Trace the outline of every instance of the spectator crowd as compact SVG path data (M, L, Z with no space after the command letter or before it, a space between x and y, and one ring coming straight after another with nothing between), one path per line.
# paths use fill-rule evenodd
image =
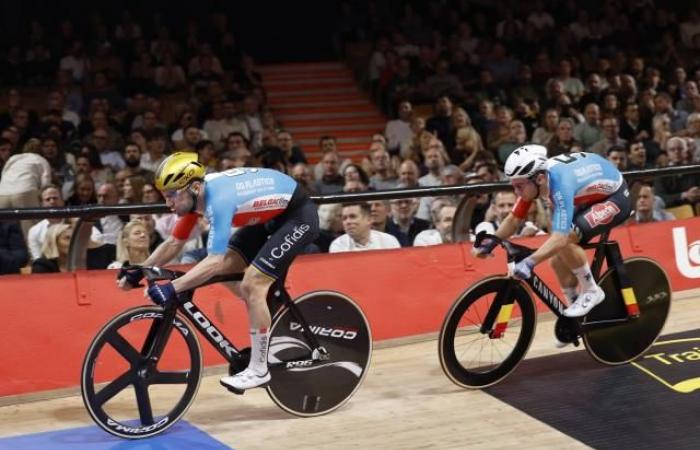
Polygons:
M336 136L322 136L317 144L321 159L314 165L267 104L264 81L251 57L240 48L225 14L211 14L205 24L192 19L178 32L167 25L146 26L146 19L126 11L113 22L95 13L85 29L77 30L70 20L29 24L25 42L8 45L6 68L0 76L5 92L0 109L0 208L159 203L164 201L154 185L154 171L170 152L194 151L210 172L246 166L271 167L291 175L312 195L503 181L502 166L511 151L526 143L542 144L550 157L578 151L599 153L622 170L700 164L700 9L672 11L650 0L491 2L457 1L343 3L334 38L341 45L372 43L364 72L367 91L389 118L384 129L367 140L367 154L354 161L342 157ZM460 197L424 197L318 207L323 232L311 251L336 252L449 243ZM91 236L87 267L97 269L141 262L172 232L176 219L172 214L103 217L95 223ZM72 221L46 219L40 222L0 223L0 273L15 273L30 264L32 273L66 271ZM700 175L693 174L638 182L632 187L638 223L673 219L667 208L682 206L694 209L700 201ZM512 193L477 194L470 227L474 231L494 229L505 217L516 200ZM548 232L548 203L539 199L518 234L525 236ZM208 226L203 219L175 262L194 262L202 257Z

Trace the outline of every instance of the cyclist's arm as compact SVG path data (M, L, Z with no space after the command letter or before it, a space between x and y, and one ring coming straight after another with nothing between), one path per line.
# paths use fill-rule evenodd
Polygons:
M147 266L157 266L165 264L180 254L184 246L187 241L179 239L173 236L169 236L165 241L160 244L142 265Z
M182 292L199 286L214 276L224 273L226 265L224 263L225 254L215 255L209 254L201 261L194 266L183 276L173 281L173 285L176 292Z
M497 229L494 234L498 237L502 239L506 239L513 235L517 230L519 226L523 219L516 217L511 211L507 216L501 223Z
M537 264L553 256L560 251L570 243L575 243L578 241L578 237L575 233L571 232L567 234L558 232L553 232L540 248L531 255L531 257L534 261Z

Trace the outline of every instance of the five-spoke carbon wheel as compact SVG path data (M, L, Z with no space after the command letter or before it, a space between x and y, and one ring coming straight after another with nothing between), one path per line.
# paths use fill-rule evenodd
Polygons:
M103 429L116 436L129 439L141 439L161 433L177 422L185 413L195 397L201 379L202 359L199 344L191 325L182 317L170 315L174 318L166 323L164 310L156 306L142 306L125 311L106 324L94 338L86 354L81 373L81 392L84 403L93 420Z

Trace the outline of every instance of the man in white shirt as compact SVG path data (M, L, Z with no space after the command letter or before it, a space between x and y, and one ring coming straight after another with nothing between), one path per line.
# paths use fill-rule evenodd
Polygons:
M437 216L434 222L434 229L424 230L417 235L414 240L414 246L426 246L435 245L452 242L452 225L457 208L451 203L446 203L441 206L437 212Z
M3 166L0 181L0 209L11 208L26 208L39 206L39 195L40 189L48 185L51 181L52 172L48 161L43 157L34 153L22 153L11 156ZM26 237L33 222L28 220L22 220L21 225L23 233Z
M391 150L400 149L405 142L410 142L412 138L413 134L410 126L412 114L412 104L408 101L401 101L398 106L398 118L387 122L384 135L387 137L387 148Z
M345 233L333 241L330 246L329 251L331 253L351 251L360 251L382 249L401 248L398 240L392 235L371 229L370 205L366 203L344 204L342 211L342 222Z

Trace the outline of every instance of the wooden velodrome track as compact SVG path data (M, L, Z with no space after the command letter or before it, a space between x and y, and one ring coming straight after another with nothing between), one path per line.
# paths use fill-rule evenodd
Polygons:
M436 349L436 337L432 335L376 344L370 371L359 391L343 408L326 416L308 419L293 417L278 409L261 389L247 392L244 396L234 396L218 385L218 374L224 369L213 369L203 381L196 399L185 418L189 423L235 449L381 448L402 449L436 448L582 448L586 445L516 409L485 392L464 390L452 384L440 369ZM93 425L78 394L61 398L33 401L0 407L0 449L3 437ZM700 329L700 290L676 295L664 334ZM571 351L575 349L556 350L553 344L553 322L551 314L541 314L536 335L527 358ZM119 441L113 448L151 448L142 441ZM47 378L52 375L47 367Z

